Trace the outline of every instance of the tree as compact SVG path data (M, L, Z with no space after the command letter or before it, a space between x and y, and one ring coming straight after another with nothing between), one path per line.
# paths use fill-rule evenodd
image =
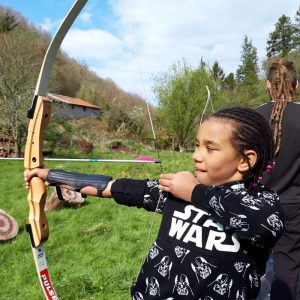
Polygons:
M223 70L217 61L215 61L211 69L211 74L214 81L218 89L222 89L223 87L224 80L225 78L225 74Z
M102 80L95 75L94 74L90 74L85 76L87 78L82 78L80 82L80 88L76 94L76 97L85 100L99 105L104 106L105 102L105 100L103 96L103 92L104 88L103 89L104 84L103 80Z
M6 11L2 11L0 15L0 32L7 32L11 31L16 27L17 27L19 23L16 16L11 13L12 12Z
M26 33L12 32L15 34L9 33L1 33L0 36L0 97L0 118L2 126L2 134L12 136L15 142L15 153L20 157L21 148L25 141L27 124L26 115L27 109L29 108L33 93L35 81L37 74L37 62L31 47L34 43L34 39Z
M275 30L269 34L269 38L267 41L267 57L270 58L276 56L286 57L290 53L296 49L297 41L297 29L295 25L293 25L290 18L284 15L282 15L278 20L275 26Z
M228 74L225 78L223 82L223 89L227 91L233 91L235 88L236 84L234 76L234 75L232 72Z
M300 7L299 7L295 15L295 43L295 47L298 52L300 51Z
M257 49L252 45L252 40L246 36L245 35L244 40L242 47L241 56L241 63L242 63L238 68L236 72L236 81L238 85L243 86L251 87L257 84L258 82L258 74L259 70L258 63Z
M173 149L180 149L180 151L184 151L195 136L195 129L199 125L200 117L204 107L207 96L206 85L211 87L213 84L211 77L203 66L193 70L184 59L182 61L172 65L168 72L160 74L154 78L155 84L153 89L158 99L161 116L160 116L164 123L164 127L169 133L172 138L172 145Z

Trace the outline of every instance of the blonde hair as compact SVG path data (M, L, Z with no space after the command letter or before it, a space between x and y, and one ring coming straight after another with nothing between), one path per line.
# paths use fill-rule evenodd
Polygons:
M286 61L279 59L273 63L269 69L268 75L268 79L271 85L271 89L269 91L271 99L274 103L270 119L270 124L273 132L273 136L275 147L275 155L279 153L281 141L282 123L283 113L287 103L289 100L293 100L293 95L295 90L297 86L297 78L295 68L293 62Z

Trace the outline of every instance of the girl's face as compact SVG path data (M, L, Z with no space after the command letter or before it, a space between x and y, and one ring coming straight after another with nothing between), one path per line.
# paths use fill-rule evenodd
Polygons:
M238 169L239 165L243 159L233 146L232 141L232 132L233 128L231 123L223 119L222 120L215 118L210 118L202 123L199 128L195 144L195 150L193 155L193 159L195 163L195 176L201 184L210 185L220 185L229 182L242 180L243 176Z

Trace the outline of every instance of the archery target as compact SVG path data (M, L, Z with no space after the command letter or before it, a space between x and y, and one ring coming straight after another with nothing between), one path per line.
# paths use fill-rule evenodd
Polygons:
M62 195L65 201L77 203L82 203L84 202L84 198L82 197L81 193L67 189L61 187Z
M17 235L19 228L18 224L17 223L14 218L7 214L4 210L0 209L0 241L5 241L9 240L13 238Z

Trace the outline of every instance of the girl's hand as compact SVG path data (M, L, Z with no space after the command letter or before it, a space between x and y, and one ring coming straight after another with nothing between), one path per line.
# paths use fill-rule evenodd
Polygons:
M184 200L188 202L191 202L192 191L197 184L199 184L198 180L195 177L191 172L186 171L182 171L174 174L162 174L160 175L159 184L158 188L164 191L172 193L174 196L180 199Z
M24 174L24 179L26 188L29 188L30 184L30 180L34 177L38 177L45 181L45 185L48 186L49 184L46 180L48 175L49 169L43 168L36 168L34 169L29 171L25 171Z

